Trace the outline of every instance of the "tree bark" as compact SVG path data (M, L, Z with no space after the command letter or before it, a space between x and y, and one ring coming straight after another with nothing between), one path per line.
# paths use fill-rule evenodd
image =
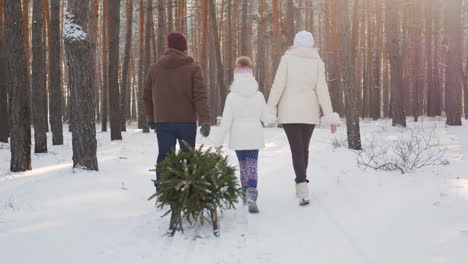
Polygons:
M391 99L392 125L395 126L399 125L405 127L406 127L406 123L403 94L403 58L400 46L400 18L399 9L401 4L401 0L386 0L387 11L388 13L386 17L387 37L387 44L389 51L389 58L391 74Z
M227 53L227 69L228 73L227 74L228 78L227 82L230 84L233 80L233 63L234 65L233 58L234 54L233 53L233 37L232 8L232 0L227 0Z
M216 118L221 112L219 105L220 105L220 100L219 91L216 85L217 80L216 69L216 60L215 56L209 56L209 69L207 73L209 80L208 86L209 88L209 93L210 107L212 119L211 121L214 125L216 122ZM215 50L215 41L213 31L212 29L209 33L209 39L210 41L209 46L209 50ZM210 2L213 0L209 0Z
M32 110L33 114L35 153L43 153L47 152L47 142L45 113L44 98L46 94L46 85L45 58L43 38L43 0L34 0L33 5L32 41Z
M5 22L8 63L9 69L11 108L11 139L10 143L11 147L11 155L10 170L13 172L31 170L31 121L30 94L26 61L26 53L24 45L25 41L23 27L23 20L21 8L21 2L16 0L5 0Z
M98 112L99 108L97 103L99 99L99 92L100 88L99 81L98 67L97 60L97 42L98 34L99 12L99 0L90 0L89 17L88 25L90 42L91 46L91 55L90 53L91 59L90 65L91 79L91 83L92 83L96 98L95 97L96 105L96 112ZM97 114L96 118L99 119L99 115Z
M463 29L461 20L462 16L462 0L451 0L447 2L446 11L446 29L448 36L448 51L447 64L446 81L445 102L447 119L446 120L446 124L452 126L462 126L461 116L462 118L462 100L463 78L462 57Z
M102 24L102 66L101 64L103 79L101 89L101 116L102 114L101 123L101 132L107 132L107 125L109 113L109 84L108 67L109 63L108 62L109 58L108 49L109 42L108 41L108 0L103 0Z
M268 98L268 94L267 94L265 82L266 78L265 71L266 64L265 63L266 51L265 40L266 28L265 7L266 5L265 0L259 0L259 19L257 29L257 47L256 56L257 54L256 63L256 78L258 82L259 86L259 90L263 93L266 98Z
M124 52L124 58L122 70L121 95L121 130L126 132L126 123L129 118L128 113L129 104L128 103L128 94L127 90L129 89L128 84L129 75L130 63L132 40L133 26L132 28L133 14L133 0L126 0L126 38Z
M145 27L144 23L145 19L145 9L144 0L140 0L139 5L140 12L139 17L140 21L139 22L139 52L138 85L138 89L136 99L137 97L138 113L138 128L140 129L147 130L146 118L144 112L143 98L144 80L145 76L144 75L144 44L145 42L144 37Z
M158 39L157 46L157 51L156 58L158 58L162 55L164 54L166 37L166 24L165 19L166 21L165 14L165 5L167 0L159 0L158 3L158 36L157 41Z
M381 76L382 64L383 36L382 38L383 33L382 26L383 26L382 19L382 0L377 0L375 5L376 13L376 24L374 29L374 33L376 34L375 42L375 46L376 50L373 65L374 63L374 81L372 89L372 105L371 116L375 121L381 117L381 101L382 87Z
M423 95L424 83L425 76L424 67L424 44L422 35L423 31L423 18L422 14L423 6L423 1L413 6L413 46L414 52L412 73L413 77L412 94L412 113L414 121L418 121L419 117L422 113L422 107L421 109Z
M208 46L209 42L208 31L208 14L209 16L208 8L209 10L208 0L199 0L202 1L202 8L203 12L202 19L202 37L201 41L202 46L201 55L201 63L204 73L209 73L207 72L208 66Z
M247 50L248 42L247 38L248 34L247 31L248 15L248 0L243 0L242 5L242 13L241 32L240 55L243 56L249 56L249 51Z
M286 28L287 44L288 46L292 46L296 31L295 24L295 9L294 0L287 0L287 15Z
M280 57L281 57L281 48L282 50L280 31L280 21L281 23L279 8L279 0L272 0L272 7L273 39L273 72L276 72L276 70L278 66Z
M167 16L168 32L173 32L174 25L173 10L173 0L166 0L167 2Z
M24 45L26 58L26 62L28 78L28 86L32 85L31 84L30 82L31 72L31 57L30 26L30 22L29 18L30 12L30 0L23 0L22 3L22 8L23 22L22 27L23 25L24 39Z
M44 4L43 13L43 20L45 21L43 24L43 43L44 47L43 51L44 55L45 78L44 76L45 82L45 91L43 99L44 101L44 110L45 116L44 121L44 125L47 133L50 132L49 127L49 99L48 97L49 93L49 89L48 85L49 83L47 79L49 74L48 75L49 62L47 58L48 53L48 49L51 45L50 30L51 25L50 19L49 0L44 0L43 6Z
M111 140L122 140L121 129L121 122L122 118L121 111L121 107L119 83L119 48L120 10L120 1L107 0L108 2L108 25L109 49L109 63L108 67L109 89L109 102L110 118Z
M341 60L343 67L343 71L345 91L345 109L347 130L348 142L348 147L355 150L361 150L361 144L359 120L359 113L357 96L355 84L356 84L355 75L353 67L352 46L351 48L352 40L348 34L349 30L349 22L347 8L347 0L338 0L337 16L339 23L341 54Z
M434 83L435 79L435 76L433 76L433 65L434 61L433 54L433 13L433 0L425 0L425 21L426 25L425 29L426 41L425 39L426 57L426 72L427 70L426 79L426 104L427 110L426 108L427 115L432 117L437 115L437 107L440 103L439 102L440 98L438 98L436 88Z
M221 47L220 43L220 39L218 35L218 27L216 13L216 7L215 0L210 0L210 13L212 29L213 39L214 37L214 44L216 61L217 69L217 90L219 91L220 109L224 109L224 103L226 96L226 90L224 79L224 69L222 61Z
M98 170L98 163L96 155L97 146L95 122L95 110L94 91L91 82L91 73L89 72L90 56L90 42L87 33L87 28L89 4L89 0L68 0L68 6L64 28L65 34L64 38L69 72L69 83L71 92L72 116L73 167L88 170ZM67 34L67 29L73 26L76 28L75 33L82 33L80 34Z
M63 145L63 98L62 81L61 52L56 52L61 50L60 14L61 6L61 1L55 0L51 0L51 28L49 37L51 38L49 49L49 96L50 122L52 134L52 145Z
M0 80L5 80L0 82L0 142L8 143L9 134L10 130L9 119L9 111L8 107L9 103L8 97L9 97L8 89L9 83L8 84L9 75L8 77L7 55L6 44L5 40L4 19L4 0L0 0Z
M151 56L151 39L152 33L151 33L153 26L153 22L152 24L153 18L152 19L153 11L153 7L152 9L153 1L151 0L147 0L146 13L145 37L145 44L143 60L144 66L143 64L142 88L150 66ZM143 128L143 132L145 133L149 133L149 127L148 127L145 122L145 126Z

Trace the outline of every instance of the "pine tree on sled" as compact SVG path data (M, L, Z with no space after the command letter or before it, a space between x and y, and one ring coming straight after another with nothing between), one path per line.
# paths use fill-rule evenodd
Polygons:
M236 168L228 164L227 157L223 156L220 151L214 151L210 148L204 151L202 146L197 149L190 148L187 144L189 152L171 152L157 169L161 172L160 179L153 182L158 186L158 191L148 199L156 198L156 203L158 208L170 208L161 216L164 217L170 214L171 218L168 232L168 236L173 236L178 229L183 230L183 221L185 220L192 225L207 222L212 223L214 235L219 237L220 233L220 227L218 213L226 210L235 209L235 205L243 197L244 193L242 189L239 185L235 174Z

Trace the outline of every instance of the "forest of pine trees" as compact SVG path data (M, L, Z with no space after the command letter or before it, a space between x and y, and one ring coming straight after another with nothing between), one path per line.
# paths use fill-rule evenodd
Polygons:
M334 110L347 119L348 136L351 148L360 149L359 118L391 118L393 125L406 126L406 117L412 117L416 122L420 116L442 116L448 125L461 125L463 117L468 118L468 0L200 0L0 0L0 141L11 143L11 171L31 170L31 151L38 153L47 152L47 133L52 133L52 145L64 144L63 133L73 133L73 166L97 171L96 142L96 128L106 132L109 126L111 140L122 140L127 122L137 122L144 133L149 132L143 112L142 93L144 79L150 65L165 51L167 33L174 31L185 33L189 42L189 54L202 64L209 90L213 124L222 111L225 98L232 80L233 64L236 57L243 55L253 57L255 64L255 74L262 92L268 96L280 57L291 44L296 31L307 30L313 33L324 63Z

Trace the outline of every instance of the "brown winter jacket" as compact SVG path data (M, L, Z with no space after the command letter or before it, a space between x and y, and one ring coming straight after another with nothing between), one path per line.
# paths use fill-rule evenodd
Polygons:
M157 123L164 122L197 122L197 113L199 123L210 123L210 114L208 102L208 93L203 76L203 72L199 64L194 62L193 58L178 50L174 49L168 49L157 62L151 65L145 81L144 93L143 97L145 112L148 121L153 121Z

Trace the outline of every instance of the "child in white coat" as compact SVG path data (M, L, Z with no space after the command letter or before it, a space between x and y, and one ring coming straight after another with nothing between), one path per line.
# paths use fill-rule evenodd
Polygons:
M258 84L253 75L251 58L246 57L241 57L236 60L236 67L234 73L234 80L231 86L230 92L227 97L219 130L215 135L214 145L219 148L224 142L225 135L229 133L229 148L235 150L239 161L241 185L246 191L247 204L250 213L258 213L259 211L256 203L258 195L257 184L257 169L259 149L264 148L264 136L262 123L270 123L274 122L275 117L268 115L264 96L258 89Z

